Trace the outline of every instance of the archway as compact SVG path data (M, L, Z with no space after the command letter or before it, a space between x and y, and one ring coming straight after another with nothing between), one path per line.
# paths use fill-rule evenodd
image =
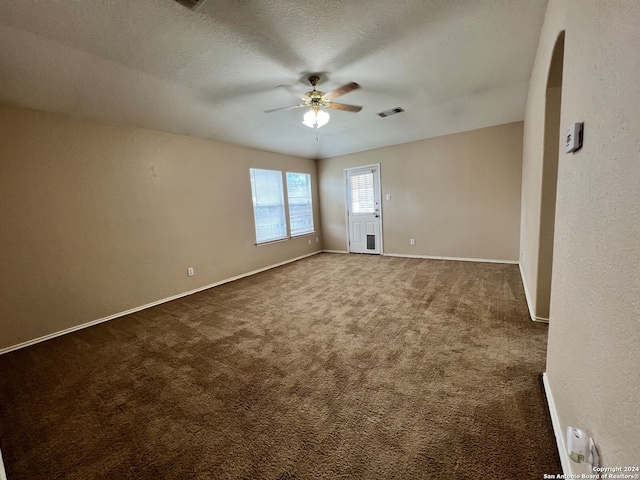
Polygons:
M560 118L561 110L563 71L564 47L565 34L563 30L558 37L553 52L548 76L546 93L545 116L543 162L541 192L540 225L538 267L536 306L535 307L536 317L540 319L549 319L553 261L553 253L558 167L561 132Z

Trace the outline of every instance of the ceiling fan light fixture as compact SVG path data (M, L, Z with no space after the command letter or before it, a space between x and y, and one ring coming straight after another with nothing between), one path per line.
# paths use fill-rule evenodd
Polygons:
M329 122L330 116L327 112L320 109L316 107L317 108L313 108L306 112L303 118L303 124L308 127L313 128L319 128L323 126Z
M357 106L334 102L333 99L360 88L358 84L354 82L345 85L331 92L327 93L315 89L320 78L316 75L311 75L308 79L313 89L303 95L296 95L301 99L303 103L264 111L270 113L281 110L285 110L297 108L311 108L304 114L302 123L307 127L316 129L321 127L328 123L330 119L330 114L319 107L356 113L362 110L362 106Z

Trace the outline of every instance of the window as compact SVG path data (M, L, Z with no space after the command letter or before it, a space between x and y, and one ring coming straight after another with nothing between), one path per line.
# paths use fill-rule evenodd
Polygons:
M352 213L356 215L361 214L373 214L375 210L374 183L373 173L363 173L361 174L355 174L350 176L351 205Z
M272 241L287 238L287 228L285 216L285 210L283 190L282 173L279 171L256 169L251 168L250 171L253 203L257 243Z
M303 235L314 231L311 185L311 179L309 174L286 172L286 178L289 213L289 219L291 236Z
M257 244L290 238L287 234L288 229L291 233L291 237L312 233L314 229L311 184L310 174L286 172L286 190L288 210L288 219L284 201L283 175L281 171L258 169L251 168L250 173Z

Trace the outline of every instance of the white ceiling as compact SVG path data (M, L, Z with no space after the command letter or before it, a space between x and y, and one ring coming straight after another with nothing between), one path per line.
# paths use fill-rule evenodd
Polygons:
M547 0L325 0L321 2L294 0L207 0L196 13L170 0L0 0L0 100L34 108L89 117L221 141L310 158L323 158L509 122L523 120L527 89ZM300 103L291 93L277 85L292 84L300 94L309 90L304 82L310 73L322 73L319 89L326 92L355 80L362 88L341 97L335 101L364 106L360 114L331 110L331 122L317 131L302 125L303 108L264 114L264 110ZM375 113L400 106L407 112L382 119Z

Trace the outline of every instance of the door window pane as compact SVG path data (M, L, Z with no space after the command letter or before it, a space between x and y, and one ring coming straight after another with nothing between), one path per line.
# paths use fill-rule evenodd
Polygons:
M375 211L374 186L374 177L372 172L356 174L350 175L351 207L351 212L354 214L373 214Z

